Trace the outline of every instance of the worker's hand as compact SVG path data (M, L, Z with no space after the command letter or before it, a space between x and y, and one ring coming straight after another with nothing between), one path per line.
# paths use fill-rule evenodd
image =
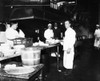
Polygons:
M60 44L63 45L63 40L62 41L61 39Z
M67 54L69 54L71 52L71 48L68 48L67 50Z

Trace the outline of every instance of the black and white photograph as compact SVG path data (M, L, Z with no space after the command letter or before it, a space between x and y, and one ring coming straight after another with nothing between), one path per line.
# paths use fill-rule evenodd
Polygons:
M0 81L100 81L100 1L98 0L0 0Z

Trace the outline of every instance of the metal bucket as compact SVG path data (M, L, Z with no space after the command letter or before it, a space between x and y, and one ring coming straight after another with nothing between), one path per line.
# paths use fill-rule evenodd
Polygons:
M40 62L40 57L41 51L42 50L31 47L28 47L23 49L22 48L21 54L21 58L23 65L28 66L38 65Z

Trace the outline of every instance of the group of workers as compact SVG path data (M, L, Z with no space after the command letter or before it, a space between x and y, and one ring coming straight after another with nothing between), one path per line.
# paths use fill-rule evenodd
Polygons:
M74 62L74 47L76 40L76 34L75 30L71 27L71 22L67 20L67 21L64 22L64 23L66 30L64 35L63 40L61 43L63 46L63 52L64 50L63 59L63 65L66 70L66 71L63 72L66 74L72 73L71 72L73 68ZM51 40L49 39L55 38L55 37L54 33L56 33L52 31L55 29L52 29L52 24L48 24L48 29L44 32L44 36L46 40ZM55 28L56 30L56 25ZM57 34L56 36L58 36ZM58 30L57 31L58 33Z
M66 70L66 73L69 73L73 68L74 54L74 46L76 39L76 33L72 27L71 26L70 20L69 22L68 20L64 22L65 27L66 29L65 34L63 38L63 41L61 43L63 46L64 55L63 56L63 65ZM12 23L10 24L6 24L6 29L5 33L7 40L7 42L11 41L13 39L18 38L22 37L20 38L25 38L25 34L24 33L20 28L18 32L17 30L18 26L18 23ZM60 30L57 30L57 22L55 25L54 30L52 30L52 25L50 22L48 25L48 29L45 30L44 34L44 38L47 40L49 40L53 38L58 39L61 37L61 33L60 32L59 34Z
M74 55L75 55L74 51L74 47L76 40L76 33L74 29L72 28L71 23L69 20L66 20L64 23L65 28L66 30L64 34L63 40L60 42L63 47L64 54L63 55L63 65L65 69L66 69L65 74L68 74L73 70L74 66ZM19 32L17 31L18 25L18 23L10 23L12 24L7 24L6 27L7 27L5 32L7 40L7 41L17 38L22 37L20 38L25 38L25 36L24 32L20 29L19 28ZM54 28L53 30L52 28L52 24L50 23L49 22L48 27L44 32L44 37L46 40L55 39L60 39L61 35L60 29L58 28L57 23L55 23ZM94 46L97 47L99 46L100 48L100 27L99 27L95 30L94 37L95 35L95 39Z
M60 39L61 37L61 32L59 27L58 29L57 23L54 24L54 28L53 28L51 23L49 23L46 30L44 32L44 37L46 40L55 39Z

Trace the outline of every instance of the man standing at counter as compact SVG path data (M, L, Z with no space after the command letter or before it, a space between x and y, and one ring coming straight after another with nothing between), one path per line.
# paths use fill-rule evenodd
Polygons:
M65 36L63 40L63 48L64 52L63 61L63 65L66 70L66 71L63 73L68 74L72 71L73 67L74 55L74 46L76 39L76 32L71 28L71 24L70 21L66 21L64 22L66 30L65 32Z

